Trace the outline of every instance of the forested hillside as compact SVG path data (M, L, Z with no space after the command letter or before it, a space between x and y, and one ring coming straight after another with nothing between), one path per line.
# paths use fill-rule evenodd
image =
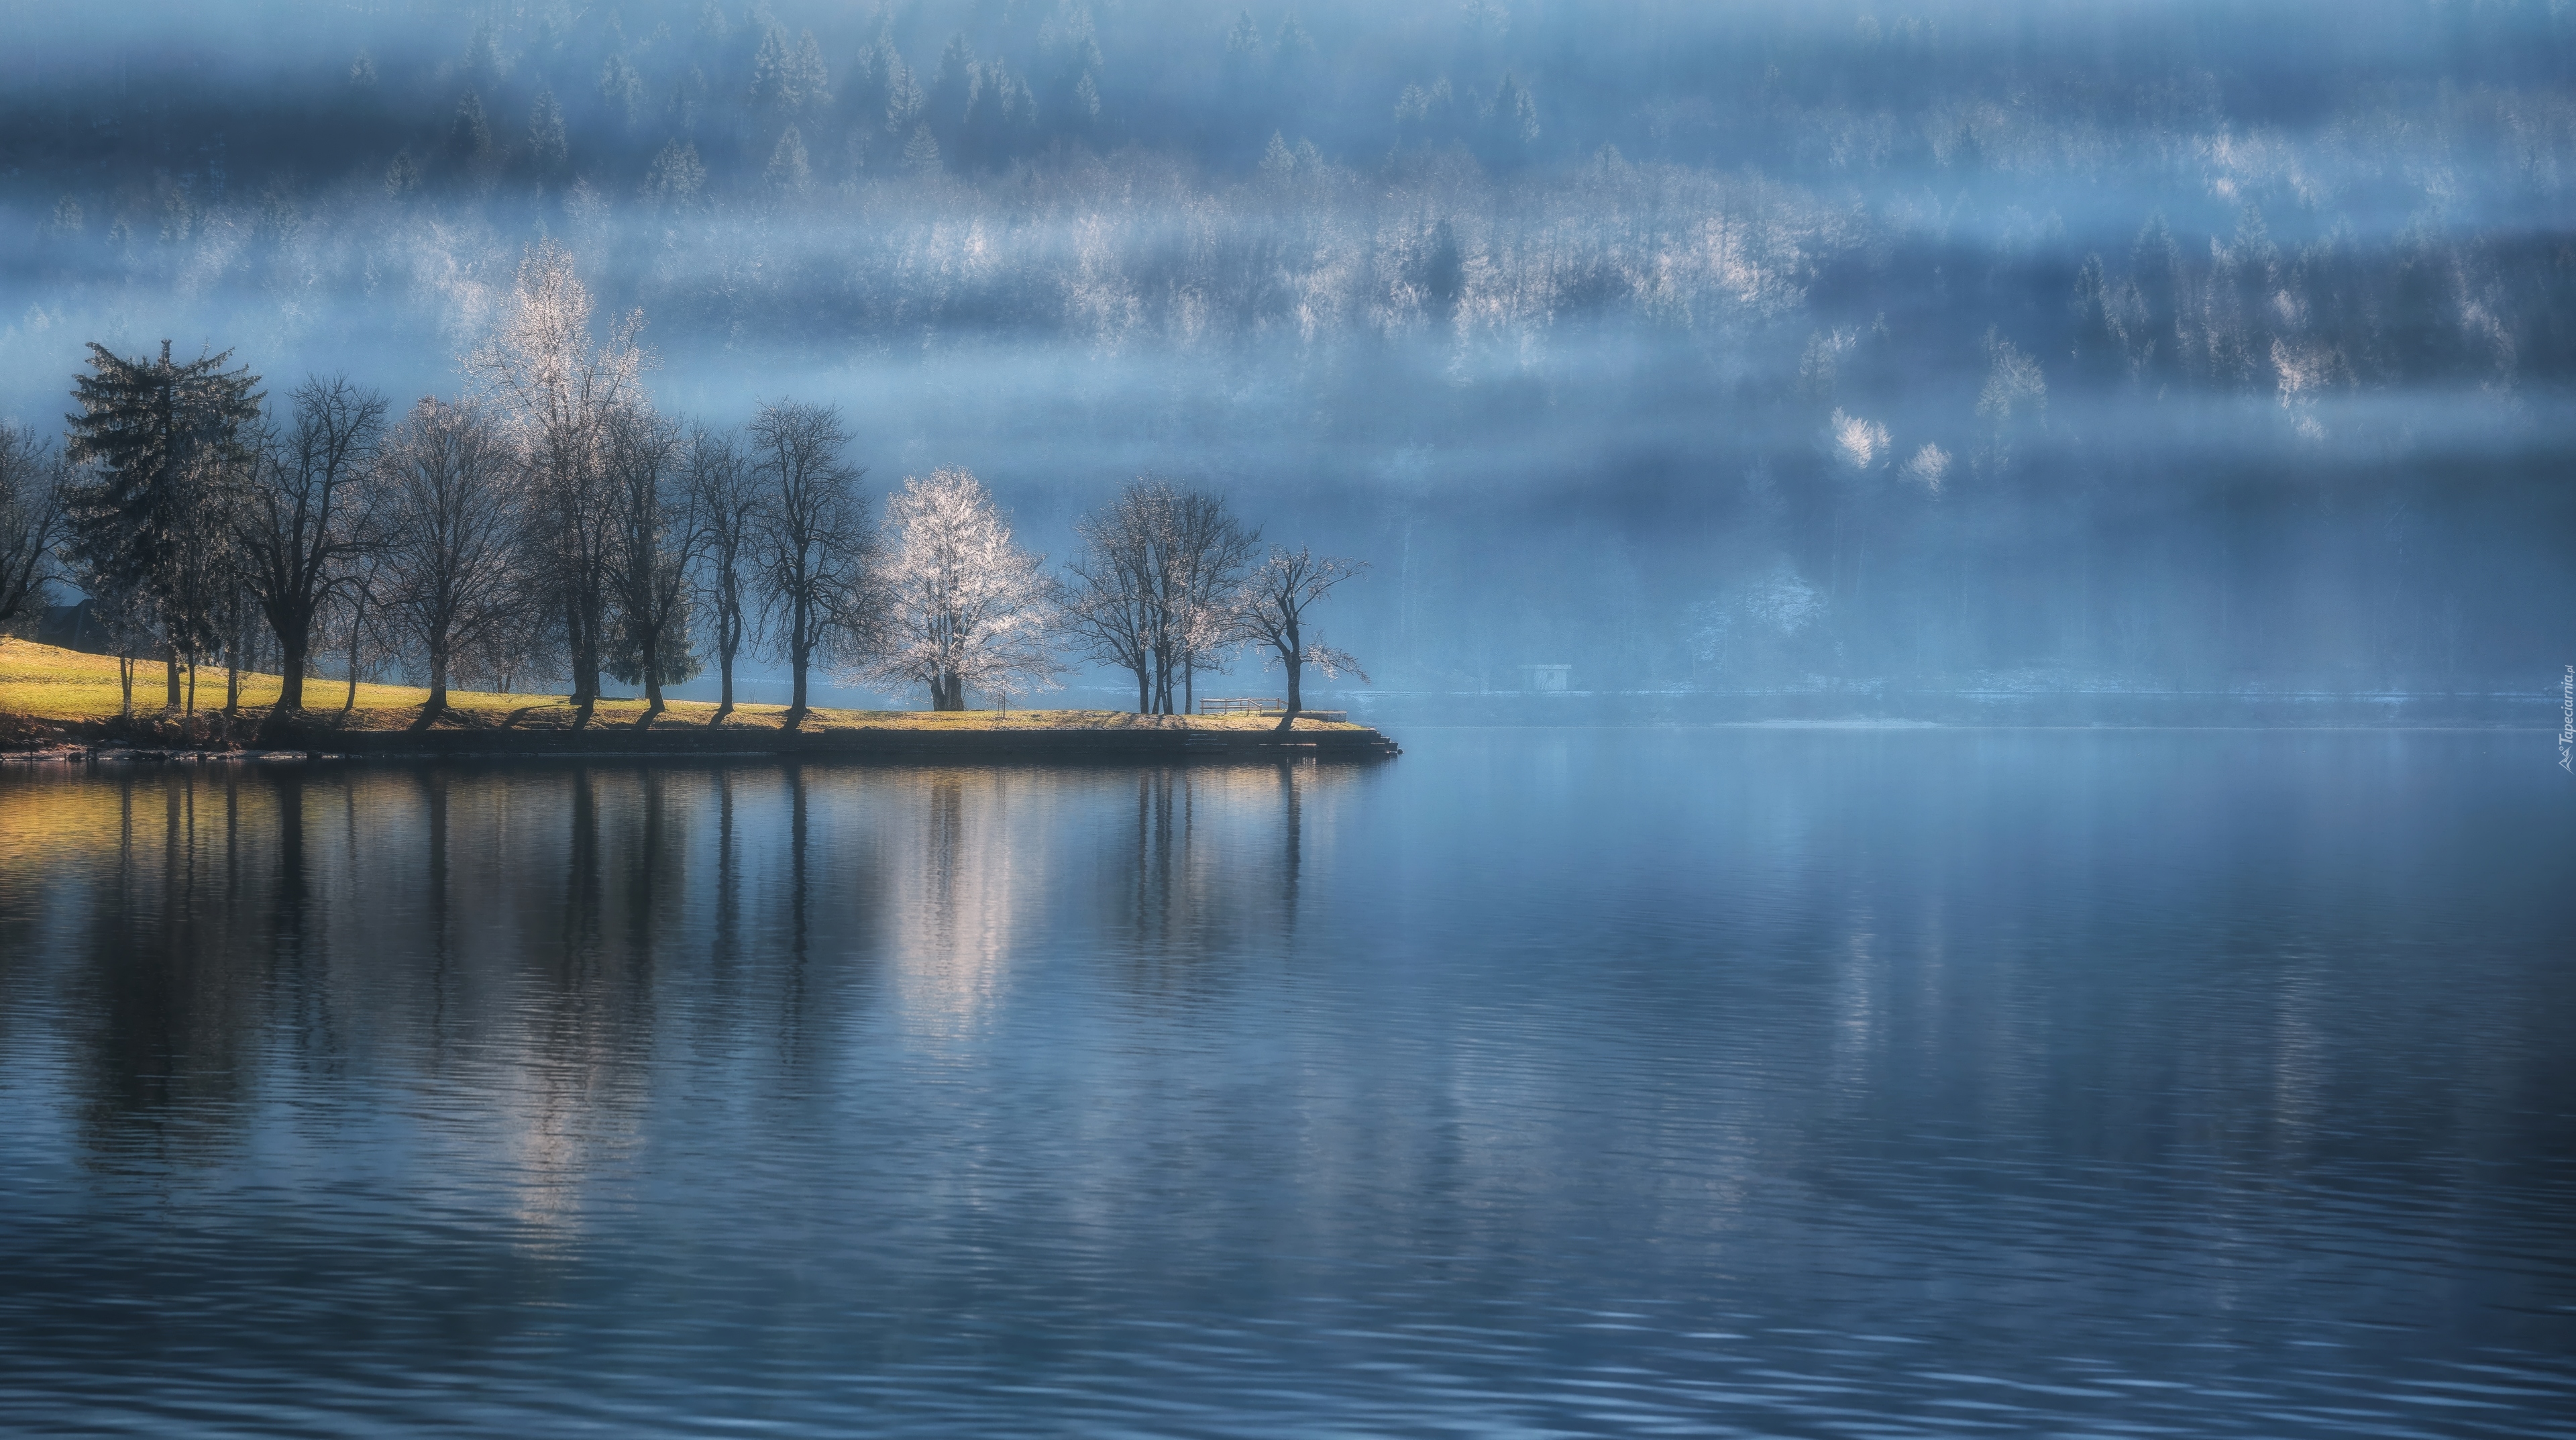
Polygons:
M1347 594L1340 636L1393 689L1506 687L1524 662L1572 663L1578 689L1673 689L1869 683L2539 689L2554 683L2575 609L2576 13L2546 4L2025 5L1069 4L892 5L484 4L1 7L16 42L0 60L0 416L55 432L85 345L232 349L282 394L309 373L341 372L404 397L456 395L531 243L561 241L608 316L641 309L664 408L735 424L766 399L840 404L875 487L956 465L983 476L1037 549L1069 553L1074 519L1143 472L1226 489L1244 513L1375 565Z

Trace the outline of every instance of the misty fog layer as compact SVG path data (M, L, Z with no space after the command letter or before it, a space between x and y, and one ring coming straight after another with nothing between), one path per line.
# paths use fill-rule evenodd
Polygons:
M972 468L1011 508L1023 539L1062 559L1074 519L1142 471L1216 485L1274 535L1371 561L1327 623L1386 690L1514 687L1524 664L1572 664L1576 689L1665 690L1900 684L2537 690L2555 680L2572 585L2576 11L2529 5L1700 6L1011 4L754 4L12 7L0 82L0 417L56 431L83 344L232 348L274 392L332 370L405 396L451 393L531 242L568 244L605 315L641 308L662 407L724 425L781 396L842 406L873 494L942 465Z

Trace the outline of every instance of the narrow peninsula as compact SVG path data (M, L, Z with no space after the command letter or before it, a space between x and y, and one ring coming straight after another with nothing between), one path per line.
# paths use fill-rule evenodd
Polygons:
M1376 760L1401 753L1392 739L1335 711L1302 711L1283 728L1279 714L1163 715L1084 709L909 711L811 708L791 728L784 705L737 705L720 717L715 703L674 700L648 719L642 700L602 698L584 715L563 695L450 691L445 708L423 722L429 694L424 687L308 680L304 710L271 720L281 681L273 674L181 670L179 706L170 709L161 666L138 666L134 704L128 708L116 658L0 637L0 754L63 759L670 757L774 756L935 763L1161 763L1201 761Z

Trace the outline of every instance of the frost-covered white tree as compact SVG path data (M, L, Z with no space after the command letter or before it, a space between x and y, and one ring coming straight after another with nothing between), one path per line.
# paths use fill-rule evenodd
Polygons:
M1907 481L1922 488L1926 494L1938 498L1950 468L1951 456L1936 444L1926 442L1902 468L1900 473Z
M1055 619L1054 588L1043 571L1043 558L1014 543L1007 519L983 484L968 470L944 467L927 478L907 477L904 489L887 503L887 538L878 619L866 675L881 683L919 683L928 686L933 710L964 710L970 688L1024 694L1050 684L1061 669L1047 644Z
M462 360L466 373L492 402L523 467L533 542L543 554L565 627L573 686L571 699L584 724L598 695L606 609L606 571L612 526L603 450L610 417L643 399L639 378L651 359L636 340L644 321L639 309L613 323L604 339L593 337L593 303L568 250L550 239L529 247L520 264L513 290L485 341Z
M1830 447L1837 461L1853 473L1868 472L1882 462L1890 447L1890 433L1884 424L1853 415L1837 407L1829 419Z

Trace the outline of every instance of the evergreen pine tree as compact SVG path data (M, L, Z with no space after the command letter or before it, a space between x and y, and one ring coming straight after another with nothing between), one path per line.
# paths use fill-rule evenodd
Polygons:
M673 139L658 153L649 170L642 188L643 199L657 207L676 208L690 204L696 199L705 177L705 169L693 144Z
M491 135L482 100L477 92L468 89L462 97L450 128L448 148L451 156L460 166L471 167L486 157L491 149Z
M831 105L831 97L828 67L820 44L811 31L804 31L801 36L791 69L802 107L811 112L821 112Z
M562 111L551 90L540 91L532 109L530 125L530 161L538 176L551 179L561 172L568 160L568 143Z
M631 125L639 116L645 91L644 80L620 51L612 51L603 62L598 87L601 99L620 120Z
M927 121L942 144L953 148L961 136L979 79L972 48L962 34L952 37L943 51L938 71L928 93Z
M755 105L793 111L802 101L797 93L793 53L784 28L773 23L764 28L753 59L750 93Z
M903 151L903 164L908 171L917 174L925 174L937 171L940 165L940 149L927 124L918 124Z
M469 43L463 73L468 84L478 90L489 89L500 77L502 67L496 31L490 21L479 24Z
M1275 129L1260 163L1261 174L1272 180L1285 180L1294 174L1296 167L1296 157L1285 142L1282 134Z
M898 56L892 59L887 86L887 100L885 108L885 125L889 133L902 134L915 125L925 106L926 99L916 78Z
M244 369L225 371L230 351L175 364L165 339L158 360L127 360L92 342L89 374L76 377L74 393L82 412L69 417L68 458L91 468L70 493L71 553L83 587L122 611L143 615L162 641L170 664L170 702L177 704L177 658L202 656L220 644L228 580L224 543L234 496L253 459L249 433L259 416L258 378Z
M809 187L810 173L807 154L797 127L790 125L782 133L765 168L764 181L773 192L784 195L802 194Z

